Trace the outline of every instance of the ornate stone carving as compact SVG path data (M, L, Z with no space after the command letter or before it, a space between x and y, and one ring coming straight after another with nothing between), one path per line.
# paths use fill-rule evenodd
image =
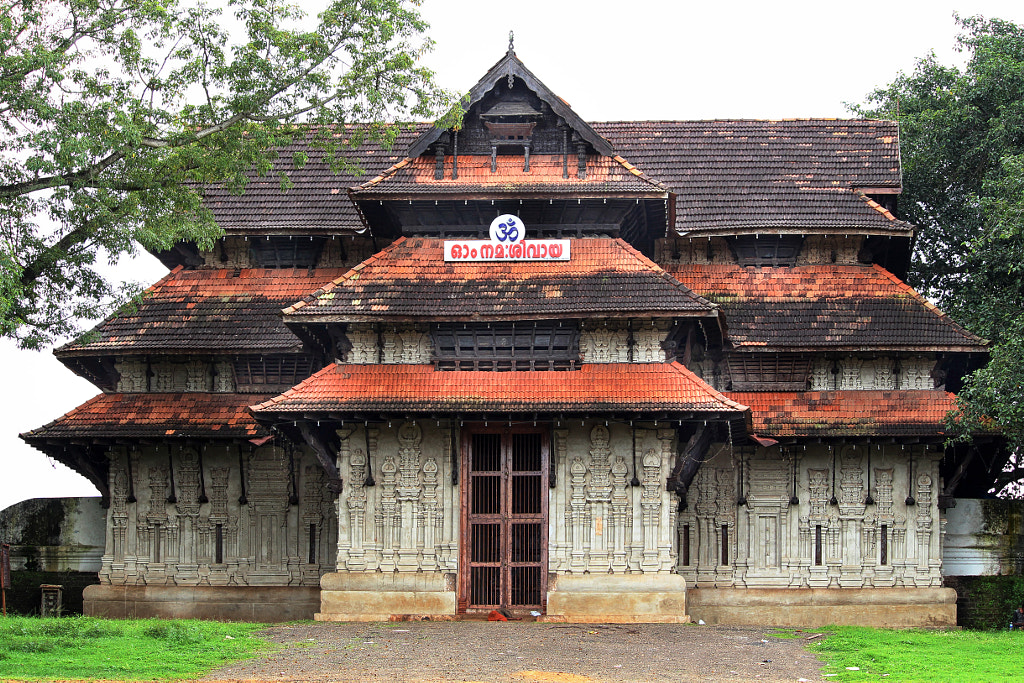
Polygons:
M357 364L374 364L380 362L380 351L378 347L378 335L371 325L365 324L355 324L349 326L346 333L350 346L346 359L346 363Z
M645 363L665 361L665 353L661 346L667 334L667 327L665 323L658 323L654 325L642 325L633 332L633 362Z
M401 357L400 362L404 364L421 364L430 363L431 359L431 340L429 335L421 330L412 328L403 330L398 334L401 340Z
M810 496L809 497L810 515L811 519L820 520L825 517L826 506L829 499L829 469L807 469Z
M131 393L146 392L148 389L148 380L147 376L148 366L146 362L140 359L133 359L125 358L119 360L114 364L119 376L117 391L124 393Z
M235 392L234 371L232 365L229 361L219 360L214 365L213 391L218 392Z

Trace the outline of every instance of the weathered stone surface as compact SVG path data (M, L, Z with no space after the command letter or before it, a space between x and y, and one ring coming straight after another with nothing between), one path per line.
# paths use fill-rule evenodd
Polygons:
M741 625L752 624L793 627L819 627L830 624L857 625L892 628L921 627L951 627L956 625L956 591L947 588L817 589L723 589L701 588L688 591L688 608L691 619L713 625Z
M685 581L681 576L673 574L636 574L624 575L594 574L574 575L559 575L548 595L547 615L552 619L558 617L575 622L620 622L624 623L659 622L685 622L689 620L687 615Z
M365 621L388 620L391 615L414 614L439 615L453 615L456 610L456 593L448 588L455 582L440 572L389 572L359 573L336 572L322 576L321 584L321 600L320 611L314 617L322 621Z
M84 592L84 613L88 616L100 616L114 618L193 618L238 621L258 621L277 622L312 618L319 605L319 589L307 586L287 587L135 586L96 585L87 587Z
M97 572L100 568L104 545L105 512L100 506L100 497L86 498L42 498L23 501L0 511L0 540L11 544L11 571L25 570L51 572Z

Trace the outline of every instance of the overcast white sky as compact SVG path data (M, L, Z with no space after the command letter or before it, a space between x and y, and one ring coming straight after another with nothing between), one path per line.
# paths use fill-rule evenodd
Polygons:
M437 47L427 60L444 87L466 92L506 51L509 30L514 30L517 56L542 80L585 120L848 117L844 102L861 102L867 93L913 67L916 59L934 51L944 63L958 63L962 57L952 50L957 29L952 14L981 15L1024 23L1024 2L1005 0L950 2L946 0L891 1L887 3L775 2L716 2L680 0L561 2L557 0L522 0L500 4L447 0L425 0L422 9ZM0 509L27 498L98 495L87 481L19 441L17 434L51 421L100 392L65 368L48 353L17 351L9 341L0 341L0 359L5 385L0 393ZM166 271L149 256L119 264L116 277L152 283Z

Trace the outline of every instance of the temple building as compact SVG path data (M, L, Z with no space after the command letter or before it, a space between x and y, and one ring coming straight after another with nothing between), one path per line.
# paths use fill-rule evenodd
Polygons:
M367 174L340 176L300 140L280 153L294 187L285 194L276 180L255 177L240 197L212 187L205 196L225 234L209 252L186 243L158 256L171 270L140 302L55 352L63 364L98 385L100 395L22 438L94 482L108 510L100 584L85 591L85 613L101 615L344 620L451 618L503 609L548 620L646 622L760 623L937 626L956 624L956 593L943 585L943 514L958 498L984 495L1005 454L996 438L981 436L970 446L946 447L943 424L964 374L986 362L986 346L904 283L915 229L893 216L901 187L898 125L879 120L665 121L586 123L510 51L472 88L461 128L444 130L423 124L404 131L390 151L366 145L352 152ZM310 155L305 167L290 168L296 152Z

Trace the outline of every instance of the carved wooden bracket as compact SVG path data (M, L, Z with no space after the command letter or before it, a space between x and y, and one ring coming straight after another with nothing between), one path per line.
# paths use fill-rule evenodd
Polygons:
M685 447L677 457L676 462L666 484L667 490L674 490L679 494L681 501L685 501L688 489L693 480L709 449L712 439L713 427L706 425L700 425L689 439Z
M328 488L332 494L339 495L343 489L343 483L340 477L335 463L335 459L332 455L329 448L320 435L314 432L308 423L299 423L298 427L304 440L314 451L328 478Z

